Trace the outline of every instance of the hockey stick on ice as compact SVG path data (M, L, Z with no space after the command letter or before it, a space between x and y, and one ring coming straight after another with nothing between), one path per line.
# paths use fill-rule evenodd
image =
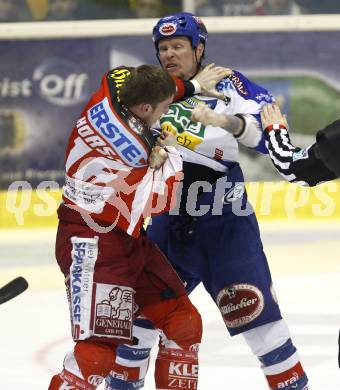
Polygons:
M28 283L25 278L21 277L17 277L1 288L0 289L0 304L1 304L15 297L20 294L28 288Z

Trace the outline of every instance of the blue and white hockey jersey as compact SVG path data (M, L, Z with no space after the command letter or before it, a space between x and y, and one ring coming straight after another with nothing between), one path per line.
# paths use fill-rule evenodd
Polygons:
M198 95L171 104L168 112L160 120L160 124L163 130L167 130L176 136L180 152L184 161L183 167L184 175L182 195L180 208L185 210L187 202L187 194L190 186L197 181L205 181L212 185L238 162L238 146L239 142L262 153L268 153L260 122L260 112L263 105L274 100L271 94L265 89L252 82L235 70L232 75L218 83L217 90L222 91L225 97L224 101L209 97ZM230 115L237 115L244 121L244 132L237 138L224 129L212 126L207 126L191 120L191 113L194 107L203 104L207 105L212 109L219 113ZM211 201L214 197L212 192Z
M273 101L273 97L268 91L249 80L239 72L234 71L230 77L222 80L217 86L217 91L222 91L225 97L225 101L199 95L172 104L168 113L161 118L161 128L171 132L176 136L184 161L205 165L219 171L223 171L224 162L238 162L238 142L255 149L263 153L267 153L261 128L259 112L264 104ZM225 130L217 127L203 125L191 120L191 112L194 107L204 103L217 112L229 115L239 115L244 119L245 127L244 131L240 137L236 138Z

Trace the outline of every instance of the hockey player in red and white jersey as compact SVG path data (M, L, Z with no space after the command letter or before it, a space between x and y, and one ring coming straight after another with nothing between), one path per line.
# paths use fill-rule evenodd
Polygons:
M56 242L56 259L64 275L70 309L72 335L76 346L65 358L62 372L51 379L49 390L73 389L94 390L109 373L115 362L117 344L133 344L133 321L137 314L150 320L154 326L162 330L164 341L157 358L155 379L157 389L171 389L172 370L181 370L184 388L196 389L198 377L198 347L201 340L202 328L200 315L187 297L181 281L158 248L148 240L142 230L143 219L170 209L175 202L174 195L176 185L181 178L182 160L175 146L176 140L169 134L164 133L155 144L149 127L168 109L176 90L175 83L164 69L146 65L135 68L120 67L108 72L103 78L101 87L91 98L72 132L66 154L66 177L63 189L63 201L58 210L59 224ZM133 368L123 368L116 378L133 377Z

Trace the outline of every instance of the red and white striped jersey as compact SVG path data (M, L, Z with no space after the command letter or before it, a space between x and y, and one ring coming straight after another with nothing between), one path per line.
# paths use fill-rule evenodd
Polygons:
M63 188L63 208L67 207L75 212L80 213L87 224L92 220L119 227L130 235L137 237L144 219L168 210L176 204L175 195L176 185L182 176L182 160L175 147L167 147L168 158L160 169L151 169L148 165L148 158L153 145L153 140L150 129L139 119L135 117L124 107L119 102L119 89L125 78L130 72L131 68L121 67L108 72L103 78L100 88L91 98L72 132L66 153L66 176ZM58 217L62 220L62 212Z

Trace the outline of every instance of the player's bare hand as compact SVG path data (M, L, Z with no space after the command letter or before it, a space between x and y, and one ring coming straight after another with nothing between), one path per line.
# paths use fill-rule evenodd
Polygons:
M168 157L168 155L166 151L161 146L157 145L155 145L152 150L149 157L148 161L151 168L156 169L160 168L164 163Z
M158 138L156 144L162 147L171 146L176 147L177 145L177 141L175 136L170 132L163 130L159 137Z
M215 112L207 106L205 105L200 105L196 107L195 107L192 112L191 119L197 122L199 122L206 126L210 125L218 127L223 127L222 125L224 121L224 115Z
M201 88L201 93L207 96L215 97L219 99L224 99L223 93L216 90L216 86L218 82L224 78L228 77L232 74L232 70L228 68L217 66L213 63L203 68L195 77L194 79L200 84Z
M285 126L288 130L288 125L286 116L282 114L280 109L278 105L275 103L271 104L267 104L263 106L261 113L261 117L262 125L263 129L264 129L271 125L276 124L281 124Z

